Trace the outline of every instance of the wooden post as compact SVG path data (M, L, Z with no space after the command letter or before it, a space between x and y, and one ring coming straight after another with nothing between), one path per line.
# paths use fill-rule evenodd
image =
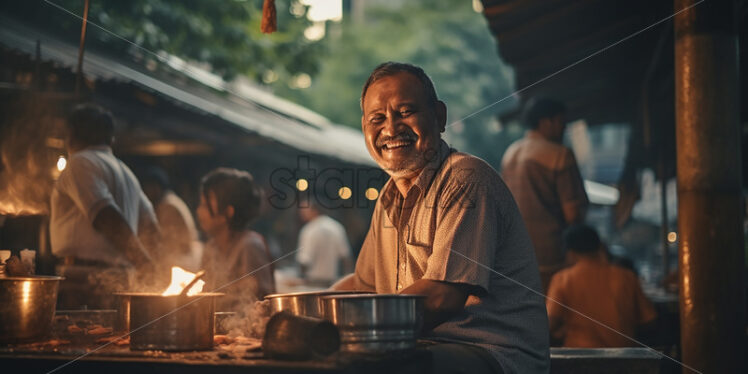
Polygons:
M675 16L675 78L679 246L681 341L684 364L705 373L744 373L745 303L745 268L742 226L740 137L739 118L738 53L733 1L674 0L675 12L699 4ZM684 367L683 373L692 371Z
M81 31L79 46L78 60L77 64L75 93L77 98L80 98L80 90L82 82L83 76L82 69L85 46L86 31L88 14L89 6L89 0L85 0L84 10Z

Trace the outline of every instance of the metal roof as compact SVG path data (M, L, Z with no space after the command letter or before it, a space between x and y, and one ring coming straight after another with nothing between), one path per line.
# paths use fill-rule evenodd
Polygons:
M202 87L192 87L158 78L141 66L103 56L94 51L86 50L83 69L85 75L100 80L112 80L130 82L199 111L211 114L250 132L275 140L304 152L326 156L357 164L376 165L367 152L362 134L354 129L331 123L322 116L298 105L246 85L239 89L204 70L186 64L180 70L178 62L167 65L173 69L215 90L223 91L232 98L223 97ZM76 46L5 18L0 18L0 44L34 56L36 49L36 41L40 40L42 60L51 60L68 67L76 67L78 50Z

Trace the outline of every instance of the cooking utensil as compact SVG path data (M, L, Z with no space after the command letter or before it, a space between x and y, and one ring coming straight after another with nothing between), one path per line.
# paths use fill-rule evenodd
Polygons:
M293 315L310 317L323 318L323 311L321 303L321 297L331 295L344 295L367 294L371 293L356 291L340 291L324 290L326 291L305 292L278 294L267 295L264 299L269 301L270 305L270 315L284 311L287 311Z
M182 296L186 296L188 292L195 284L199 280L205 275L206 271L204 270L200 270L195 274L193 279L184 287L180 294Z
M218 293L203 293L193 296L185 296L177 295L169 296L153 293L120 293L130 297L130 350L153 350L178 351L209 350L213 348L215 298L224 294Z
M321 297L325 319L329 320L339 329L341 337L341 350L346 352L369 353L405 350L415 347L422 325L424 295L378 294L376 295L331 295Z
M315 358L323 358L339 350L340 346L340 336L337 328L330 322L322 319L295 315L285 311L276 314L271 317L267 324L262 346L264 354L270 358L294 360L305 360Z
M56 276L29 276L25 277L0 277L0 343L18 343L43 338L49 334L54 315L60 281L65 278Z

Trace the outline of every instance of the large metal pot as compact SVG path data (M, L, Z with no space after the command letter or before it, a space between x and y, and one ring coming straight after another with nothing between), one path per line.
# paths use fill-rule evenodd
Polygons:
M326 291L303 292L293 293L275 294L264 296L265 300L268 300L270 305L270 314L273 315L280 312L287 312L293 315L308 317L323 318L323 312L321 302L321 297L335 295L373 294L359 291L340 291L324 290Z
M129 317L130 335L130 350L154 350L177 351L209 350L213 348L215 297L224 295L220 293L203 293L193 296L164 296L153 293L120 293L130 297Z
M423 319L423 303L426 296L418 295L383 294L375 295L334 295L322 297L324 317L338 327L341 337L341 350L346 352L371 353L405 350L415 347L417 338L422 327Z
M0 343L16 343L30 341L46 337L50 333L56 305L59 284L63 277L53 276L29 276L25 277L0 277Z

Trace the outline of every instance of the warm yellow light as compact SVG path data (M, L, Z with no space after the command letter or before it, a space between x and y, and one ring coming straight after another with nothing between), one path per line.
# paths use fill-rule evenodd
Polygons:
M57 166L58 171L62 171L65 169L67 162L66 158L63 156L59 156L56 166Z
M374 188L369 188L365 191L365 195L368 200L372 200L372 201L377 199L379 194L378 190Z
M171 282L167 289L161 294L164 296L179 295L186 286L195 278L195 274L173 265L172 269ZM187 291L187 296L193 296L201 292L206 282L199 280Z
M296 187L299 191L303 191L307 190L308 186L308 182L307 180L302 178L303 179L298 179L296 183Z
M667 236L667 241L670 243L675 243L677 239L677 234L674 232L669 232Z
M352 192L350 188L344 186L339 189L338 193L341 198L345 200L349 199L352 195Z

